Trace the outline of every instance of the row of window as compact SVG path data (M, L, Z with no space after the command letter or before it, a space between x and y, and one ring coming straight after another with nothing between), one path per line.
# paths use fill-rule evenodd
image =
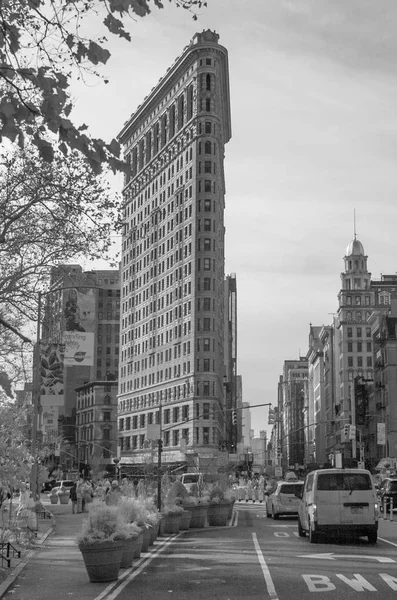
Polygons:
M182 440L185 445L190 445L189 432L189 428L184 428L182 429L173 429L170 431L165 430L163 433L163 447L180 447ZM119 444L121 452L132 450L144 450L149 448L152 444L148 444L145 434L141 434L139 435L134 435L119 438ZM195 439L194 442L201 445L208 445L212 444L216 445L218 442L218 432L216 428L204 427L201 428L197 427L194 430Z
M79 394L77 400L77 410L79 410L90 407L90 406L94 406L94 398L96 404L100 403L106 405L111 405L111 395L106 394L100 399L97 395L95 398L93 394L86 393L88 394Z
M94 420L94 415L98 421L109 422L111 421L111 411L104 410L99 413L95 415L93 411L86 411L81 413L77 412L76 417L76 425L79 425L88 423L92 423Z
M364 314L360 311L356 311L353 313L349 311L346 314L346 320L349 321L353 320L358 322L362 321L363 317L365 316L365 321L367 321L371 314L371 312L367 311L366 311L364 316Z
M146 375L127 381L126 391L136 390L160 383L177 377L189 375L191 371L191 365L190 361L181 363L183 365L175 365L173 370L171 366Z
M372 367L373 365L373 361L372 356L365 356L367 357L358 356L354 357L350 356L348 358L348 367L350 368L354 367L358 367L358 368L366 366L367 367Z
M358 352L362 352L364 347L365 347L367 352L372 352L372 342L367 342L365 343L361 342L357 342L354 346L353 342L348 342L347 345L347 350L348 352L352 352L356 351ZM355 346L355 351L354 349Z
M359 338L363 337L363 328L361 327L347 327L347 337L350 338L355 337ZM366 327L365 330L366 336L367 338L371 338L372 336L370 327Z

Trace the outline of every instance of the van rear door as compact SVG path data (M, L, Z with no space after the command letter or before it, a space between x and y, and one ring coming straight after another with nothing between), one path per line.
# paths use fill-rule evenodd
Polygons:
M340 515L340 483L337 479L337 473L322 472L317 474L317 484L315 498L314 500L317 507L317 521L318 525L338 525L340 522L341 513Z
M343 488L341 491L341 524L366 524L374 522L374 513L375 496L371 479L369 473L345 473L343 481Z

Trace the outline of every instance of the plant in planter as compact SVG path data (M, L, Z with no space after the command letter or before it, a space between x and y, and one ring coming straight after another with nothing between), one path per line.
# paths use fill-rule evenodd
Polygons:
M148 548L150 540L150 532L148 520L149 512L142 501L132 497L120 497L118 504L119 511L123 518L128 523L133 522L140 528L141 532L138 539L138 546L136 549L136 553L135 557L138 559L142 551L146 552Z
M209 497L208 520L209 526L223 526L227 525L230 503L231 505L230 501L226 498L224 492L219 486L215 486L210 490Z
M51 491L49 494L49 496L51 504L57 504L59 500L59 497L56 491L55 490L51 490Z
M120 568L127 568L131 567L133 559L135 558L137 547L139 544L139 537L141 533L141 528L134 523L127 523L120 519L118 521L118 529L115 538L117 540L121 540L124 542L124 546L120 566Z
M182 514L184 510L182 506L175 504L166 504L162 511L162 533L169 534L178 533L180 528L180 519Z
M224 493L224 495L225 499L229 501L229 506L228 518L229 520L232 516L233 508L235 502L237 498L236 493L233 489L229 488L227 488Z
M68 504L70 495L69 492L66 487L62 485L57 492L57 494L59 498L60 504Z
M89 578L91 582L104 582L117 580L123 552L125 547L121 532L125 521L120 514L117 506L109 506L99 500L95 500L89 507L88 518L83 521L82 529L77 539L79 548L82 554Z

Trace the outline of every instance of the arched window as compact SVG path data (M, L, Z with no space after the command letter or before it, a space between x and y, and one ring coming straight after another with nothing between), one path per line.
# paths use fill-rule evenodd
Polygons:
M356 312L356 319L357 321L361 321L362 317L361 312L357 311L359 312Z
M106 405L110 405L111 403L111 397L109 395L105 395L103 399L103 403Z
M351 321L352 319L352 312L348 311L346 317L348 321Z

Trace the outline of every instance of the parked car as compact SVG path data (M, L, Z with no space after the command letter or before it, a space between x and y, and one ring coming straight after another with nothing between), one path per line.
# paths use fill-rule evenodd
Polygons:
M377 540L378 522L378 500L370 472L364 469L324 469L313 471L307 475L300 497L298 517L298 536L305 537L308 533L309 543L317 543L321 534L346 534L358 536L367 536L369 544L375 544Z
M266 514L269 519L271 517L276 520L282 515L298 515L299 498L295 495L303 489L303 481L279 481L276 485L275 489L266 498Z
M385 478L380 484L378 491L378 495L381 508L382 509L384 508L387 512L390 508L391 499L393 502L393 509L397 507L397 478Z
M198 485L199 487L203 485L203 474L199 472L191 472L187 473L183 473L180 478L181 483L183 484L188 491L190 491L190 490L194 484Z
M57 492L60 488L62 486L66 488L68 492L69 490L70 492L70 488L74 485L75 481L73 480L58 480L60 481L56 481L54 486L51 490Z

